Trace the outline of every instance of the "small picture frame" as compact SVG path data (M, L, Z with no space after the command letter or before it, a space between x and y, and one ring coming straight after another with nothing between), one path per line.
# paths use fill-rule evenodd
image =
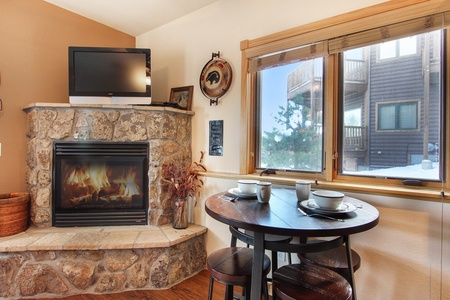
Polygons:
M191 110L193 91L193 85L189 86L179 87L173 88L171 89L169 103L173 103L178 105L178 108L186 110Z

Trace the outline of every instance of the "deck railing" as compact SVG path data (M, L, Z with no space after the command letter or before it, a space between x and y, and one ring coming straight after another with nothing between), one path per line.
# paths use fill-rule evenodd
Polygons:
M344 148L362 149L366 149L367 139L367 131L366 127L362 126L345 126L344 129Z

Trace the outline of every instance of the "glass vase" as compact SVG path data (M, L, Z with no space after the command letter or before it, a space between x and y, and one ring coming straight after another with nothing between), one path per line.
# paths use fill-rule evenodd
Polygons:
M174 200L173 207L173 228L178 229L184 229L188 227L188 222L187 213L188 211L187 206L187 202L186 198L177 198Z
M187 219L188 223L195 223L195 214L196 198L191 196L187 197Z

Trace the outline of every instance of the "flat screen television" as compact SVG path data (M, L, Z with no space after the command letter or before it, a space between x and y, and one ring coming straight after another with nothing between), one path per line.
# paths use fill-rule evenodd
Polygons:
M81 104L134 104L147 105L151 103L151 49L137 48L69 47L69 99L70 103Z

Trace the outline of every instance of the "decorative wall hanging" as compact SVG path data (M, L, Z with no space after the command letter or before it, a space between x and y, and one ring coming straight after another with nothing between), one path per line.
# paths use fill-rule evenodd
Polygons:
M210 99L210 105L218 105L218 99L225 94L228 90L231 84L232 78L232 71L231 67L228 62L221 58L220 57L220 52L216 53L212 53L212 59L207 62L205 66L204 66L200 75L200 87L202 92L206 97Z

